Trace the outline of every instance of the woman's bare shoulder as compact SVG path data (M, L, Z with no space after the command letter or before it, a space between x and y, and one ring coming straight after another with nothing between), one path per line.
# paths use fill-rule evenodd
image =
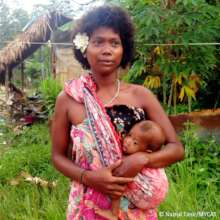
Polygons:
M123 102L125 101L128 105L135 106L143 108L146 108L146 100L152 99L151 98L151 94L150 90L149 90L141 85L130 83L123 82L122 85L121 90L122 94L121 92L123 98Z
M63 90L58 94L57 99L58 100L68 100L70 98L68 94Z
M78 124L82 122L86 116L85 109L83 104L78 102L72 97L65 92L66 91L61 91L59 95L57 97L55 109L55 112L58 116L59 117L63 115L64 115L67 117L68 121L75 125L76 124Z
M142 85L130 83L123 83L124 87L125 90L131 94L138 97L142 98L152 94L154 93L150 92L152 91Z
M75 99L74 98L69 96L63 89L58 95L56 99L56 102L58 105L65 104L66 107L68 103L75 104L73 103L77 103Z

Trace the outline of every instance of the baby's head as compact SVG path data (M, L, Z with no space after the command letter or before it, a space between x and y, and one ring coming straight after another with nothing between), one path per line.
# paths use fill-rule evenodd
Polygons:
M161 147L165 142L165 137L164 133L162 129L158 124L154 122L149 120L145 120L138 123L133 126L126 137L124 138L123 143L123 149L124 153L128 154L132 154L136 152L143 151L147 152L146 151L150 152L159 150Z

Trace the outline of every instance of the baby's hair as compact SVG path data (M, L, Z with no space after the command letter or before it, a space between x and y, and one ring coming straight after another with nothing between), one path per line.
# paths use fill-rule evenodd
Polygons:
M161 127L156 123L152 121L149 120L146 120L139 122L138 125L140 129L143 133L146 133L154 130L155 128L160 131L160 139L157 139L161 141L161 145L164 144L165 140L165 136L163 131ZM153 149L156 149L157 147L153 145L151 145L152 150Z
M146 132L152 129L154 125L155 127L156 123L149 120L145 120L143 121L142 121L138 123L142 132Z

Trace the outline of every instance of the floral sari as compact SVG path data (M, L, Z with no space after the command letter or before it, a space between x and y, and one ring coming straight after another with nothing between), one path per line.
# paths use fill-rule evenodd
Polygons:
M120 139L111 122L102 103L96 95L96 86L90 75L85 75L79 79L68 82L65 86L65 92L77 101L84 104L86 109L87 117L82 123L71 127L71 136L73 143L72 158L75 164L87 170L96 170L104 166L108 166L122 158ZM135 178L134 182L128 185L128 189L121 200L119 215L119 219L124 220L126 219L131 220L157 220L157 215L156 208L165 197L167 191L168 185L167 179L163 169L154 169L144 168ZM96 214L91 204L102 209L111 210L111 200L109 196L101 193L76 181L72 181L67 214L67 220L91 220L93 219L102 220L106 219ZM88 206L88 201L90 205Z

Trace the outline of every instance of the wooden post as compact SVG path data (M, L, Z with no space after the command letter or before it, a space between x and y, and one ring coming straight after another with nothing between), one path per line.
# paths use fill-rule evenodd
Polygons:
M6 67L5 74L5 90L6 94L5 92L6 99L6 103L8 102L9 98L9 71L10 73L9 67ZM8 104L6 104L6 108L8 113L9 113L9 117L7 117L8 121L9 119L9 122L12 117L12 110Z
M5 87L6 95L5 93L6 97L6 102L8 100L9 96L9 69L10 68L6 67L5 74Z
M52 44L51 49L51 72L54 79L56 78L56 61L55 50Z
M23 92L24 90L24 62L21 62L21 88Z
M41 67L41 72L42 80L46 79L45 78L44 62L44 56L43 52L44 54L43 46L41 46L40 49L40 53Z

